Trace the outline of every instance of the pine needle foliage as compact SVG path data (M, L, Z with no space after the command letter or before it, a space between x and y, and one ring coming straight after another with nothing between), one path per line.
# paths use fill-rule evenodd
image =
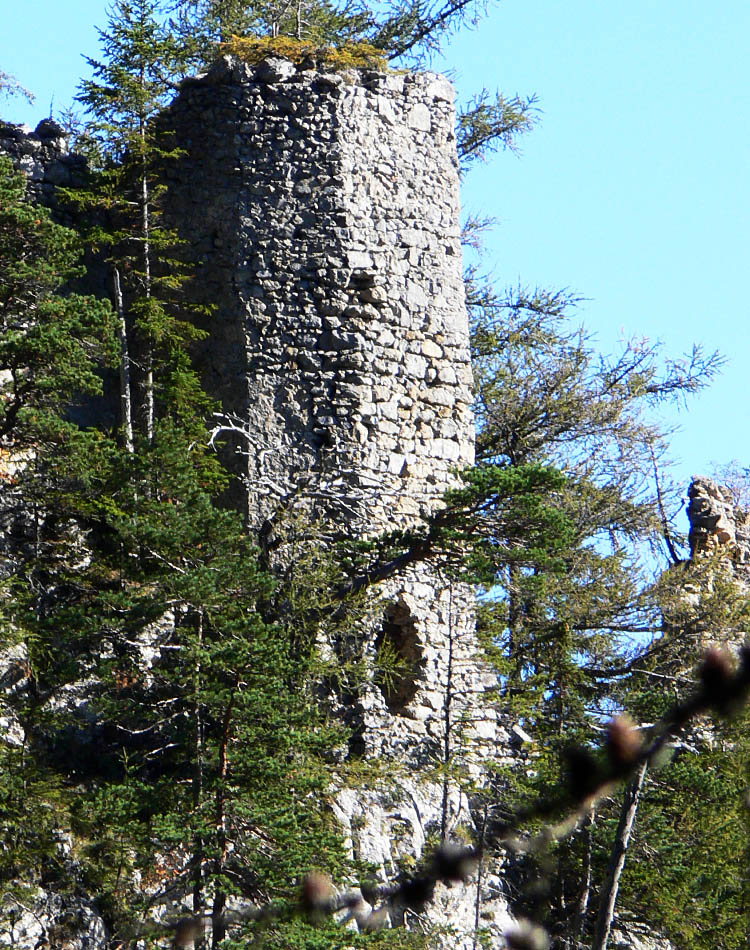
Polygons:
M62 782L79 784L70 820L80 843L82 871L118 933L134 933L155 892L191 894L194 912L209 903L217 915L231 894L252 901L294 898L299 879L313 866L340 876L346 865L341 839L326 806L330 783L326 756L345 739L340 727L330 723L310 687L317 674L314 634L280 621L278 581L259 566L258 553L244 531L238 514L216 507L211 494L220 487L210 465L196 464L193 437L167 418L157 424L152 442L138 441L133 453L117 447L98 458L99 494L94 504L86 497L75 517L94 545L85 563L60 562L51 544L30 567L37 578L46 577L45 607L33 596L17 595L16 614L34 633L33 661L39 690L57 693L85 677L89 685L86 706L93 720L98 759L76 774L63 762L56 762ZM73 711L47 726L67 741L85 726ZM53 484L45 500L51 511L63 501ZM75 511L75 494L59 482L70 515ZM137 882L149 878L149 897Z
M206 335L196 327L195 317L206 310L192 304L184 293L188 275L180 259L179 240L174 230L165 224L163 210L165 165L180 155L158 125L159 114L173 94L172 79L183 55L175 38L163 25L160 5L152 0L123 0L111 9L108 29L100 31L103 59L89 59L94 78L82 82L77 100L88 113L87 137L100 159L89 190L72 197L90 210L89 244L104 255L110 267L113 299L119 323L121 388L120 411L124 440L131 445L135 429L152 438L156 418L169 406L172 414L185 414L190 406L207 414L211 407L190 367L189 345Z
M711 726L711 738L704 744L699 741L694 748L676 752L674 760L654 775L645 790L634 835L633 852L623 875L621 904L629 911L648 920L678 946L739 950L746 946L750 896L747 859L750 822L747 793L750 768L749 717L745 714Z
M14 170L9 158L0 155L0 439L12 445L30 444L34 420L41 424L41 417L58 416L76 402L102 392L101 366L115 361L114 316L106 301L62 291L69 282L82 273L78 263L83 248L75 232L52 222L48 210L31 205L25 198L26 179Z

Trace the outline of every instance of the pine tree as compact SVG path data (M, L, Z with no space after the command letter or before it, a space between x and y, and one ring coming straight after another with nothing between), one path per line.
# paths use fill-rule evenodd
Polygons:
M478 467L500 465L520 472L532 464L554 465L565 476L548 502L569 525L568 535L552 561L526 565L510 561L496 578L492 597L482 604L480 626L501 678L501 706L534 740L533 772L524 764L501 777L520 801L565 785L567 750L591 745L591 723L610 714L622 701L621 682L633 668L637 655L660 638L663 622L661 593L642 554L669 544L675 552L676 535L665 517L665 492L659 471L665 444L661 430L645 415L649 406L669 398L680 398L706 384L719 362L695 349L684 361L659 363L656 349L632 342L612 361L595 354L584 332L570 323L571 297L542 292L501 295L478 279L470 273L469 296L474 322L474 362L477 373ZM592 867L587 835L558 846L545 864L519 867L519 875L542 876L550 886L547 923L561 940L572 940L585 924L592 873L599 875L600 866ZM633 636L642 644L634 650L627 644Z
M365 8L353 3L339 5L328 0L268 0L251 4L243 0L182 0L176 6L172 26L188 54L190 63L193 67L208 64L216 57L218 50L234 36L289 37L321 46L363 41L370 17Z
M620 903L625 913L639 916L679 946L739 950L746 945L750 895L747 878L748 836L747 786L750 772L749 721L746 713L713 725L709 743L693 742L675 753L675 758L646 785L635 828L632 851L624 870Z
M33 659L34 641L30 628L14 615L13 590L21 582L23 559L38 550L44 517L37 504L52 460L71 440L90 441L73 421L76 405L102 392L102 373L115 354L114 320L107 302L63 291L80 272L81 243L75 233L53 222L47 210L31 204L26 197L26 181L6 157L0 157L0 514L4 531L0 629L0 649L7 665L1 706L9 732L0 745L0 880L4 893L26 899L40 873L54 868L62 881L71 884L60 859L60 829L66 827L70 795L36 742L39 707Z
M385 51L392 58L407 57L418 58L440 49L441 42L454 30L472 18L476 5L470 0L451 0L433 7L426 5L420 0L405 0L384 10L359 2L334 3L329 0L266 0L250 3L245 0L179 0L175 5L175 25L183 37L193 36L198 38L194 48L198 55L211 57L211 47L229 40L232 35L245 35L249 33L273 36L286 35L320 44L335 45L346 41L367 42Z
M687 942L696 947L738 948L745 941L748 900L746 869L747 812L745 795L750 758L746 737L747 711L726 706L723 719L696 722L690 732L684 733L661 767L649 770L642 787L632 834L632 845L621 876L617 908L620 917L641 917L678 943ZM693 670L701 661L708 643L740 644L748 623L746 591L732 577L721 551L712 557L704 555L668 571L660 582L665 627L650 656L636 666L627 688L626 701L634 716L649 722L661 716L682 697L692 679ZM610 824L604 822L598 848L607 848L612 833ZM717 654L717 661L729 663L728 655Z
M618 636L627 633L649 635L660 628L660 614L655 592L638 564L639 544L657 540L663 528L651 477L664 440L656 425L643 420L648 402L688 393L707 382L715 368L715 356L706 360L696 351L687 364L667 364L662 376L654 351L632 343L612 362L595 355L581 330L569 326L570 299L561 294L541 294L486 298L474 288L469 298L475 304L474 351L478 383L478 466L503 465L512 471L536 463L556 466L566 477L551 502L568 520L571 527L565 552L560 552L554 571L519 569L510 563L501 583L505 596L488 609L488 618L507 647L511 691L522 680L528 690L539 674L546 705L560 701L567 688L561 683L551 691L552 675L578 679L567 693L579 696L586 681L606 680L608 665L617 665ZM554 721L569 724L579 719L560 708Z
M186 302L182 290L187 276L178 258L178 238L162 221L163 165L175 153L158 130L157 118L173 91L172 78L180 58L179 47L160 21L160 5L152 0L121 1L111 9L108 31L99 31L104 55L102 61L89 60L94 78L83 82L77 99L92 117L86 130L90 141L96 142L103 162L88 194L77 198L98 211L87 240L105 251L111 267L112 293L120 329L121 419L125 443L131 447L136 429L152 440L159 398L176 409L181 401L174 394L180 391L185 405L199 398L200 389L186 359L187 345L202 335L191 320L196 309Z
M108 897L119 927L128 926L123 911L136 912L145 899L134 885L132 874L138 867L144 874L160 853L180 853L181 861L164 869L165 886L181 896L192 895L192 912L202 915L210 898L216 943L222 938L222 919L227 893L257 901L284 894L290 897L303 871L314 865L334 871L342 861L339 840L317 806L328 782L322 757L334 738L305 691L313 645L264 616L273 612L274 580L258 569L257 556L234 513L217 509L209 497L213 481L184 434L170 422L157 423L152 443L134 455L122 454L111 469L111 487L99 496L106 527L91 570L74 572L78 596L55 607L44 619L39 635L52 640L63 625L78 630L78 656L89 656L91 638L105 636L106 650L99 648L97 696L91 700L105 734L100 740L102 767L91 778L91 794L81 798L77 818L89 839L98 842L91 854L93 874L107 851L120 853L128 869L90 882ZM125 841L115 841L117 809L130 830ZM144 650L156 655L144 665ZM148 631L158 631L150 645Z
M62 294L60 290L80 272L77 264L82 248L75 233L52 222L48 210L34 206L25 200L26 182L22 174L15 172L9 158L0 156L0 437L6 448L26 448L34 441L34 426L51 419L61 420L62 414L84 398L102 392L100 366L113 355L111 311L106 302L77 294Z

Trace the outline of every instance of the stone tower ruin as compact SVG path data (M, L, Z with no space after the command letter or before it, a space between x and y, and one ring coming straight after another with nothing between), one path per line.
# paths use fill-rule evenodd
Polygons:
M458 469L473 463L472 379L460 249L458 179L452 86L437 74L339 73L300 69L287 60L271 59L253 68L226 57L205 77L187 82L166 116L181 156L170 172L171 211L198 275L190 294L217 307L206 325L210 335L201 359L207 384L242 434L237 443L246 479L248 518L256 528L290 495L308 497L314 513L363 536L409 526L439 503ZM441 673L451 637L460 680L475 650L471 595L420 567L392 584L384 624L422 664L423 681L390 702L384 696L382 712L409 719L412 743L425 731L438 739L443 708ZM368 751L379 751L375 733L368 737Z
M273 497L311 481L319 489L335 480L350 508L337 510L333 496L324 507L332 518L358 521L372 532L404 525L438 498L452 480L451 470L473 462L472 383L466 310L464 306L458 211L458 183L452 86L438 75L344 74L299 71L288 60L268 60L256 68L225 59L202 80L189 82L168 111L182 153L170 182L173 214L200 276L191 292L217 308L207 324L211 337L203 361L208 387L245 428L250 521L255 524L274 505Z
M187 286L191 299L214 308L204 325L208 335L198 355L206 389L222 403L221 426L229 461L245 486L240 503L256 532L290 499L302 498L309 514L362 538L409 526L441 504L443 493L473 461L472 377L460 247L459 186L452 85L440 75L369 71L333 72L301 67L273 57L254 67L225 57L204 76L187 80L162 119L179 154L168 169L168 218L179 234L194 277ZM339 788L333 805L355 859L373 864L391 881L404 861L414 863L443 832L450 838L474 825L467 786L438 777L448 762L481 784L484 760L508 754L508 736L483 696L496 681L478 658L472 591L425 565L414 566L378 587L370 632L362 648L371 668L385 644L413 673L387 689L373 680L342 713L355 728L356 753L389 761L390 787ZM440 888L427 914L433 924L454 929L453 947L473 947L476 917L497 942L508 920L499 876L485 868L481 887ZM37 153L36 140L20 133L7 151Z
M220 398L233 427L243 430L235 443L245 476L248 519L257 528L290 496L305 496L314 514L361 536L407 527L436 506L460 469L473 463L472 376L460 246L458 170L452 85L431 73L321 72L274 58L253 67L225 57L203 78L187 81L165 116L181 155L170 171L171 211L198 275L190 295L215 306L202 359L206 387ZM336 808L355 857L378 865L388 877L404 856L419 857L429 836L473 822L465 793L419 774L445 764L446 751L477 777L483 756L494 756L507 739L481 697L496 681L477 659L472 592L421 565L384 584L366 653L372 663L385 641L415 672L395 688L365 687L347 717L357 724L358 751L406 766L396 796L372 790L340 790ZM436 919L472 934L477 891L455 889L439 898ZM483 922L504 916L504 901L489 900Z

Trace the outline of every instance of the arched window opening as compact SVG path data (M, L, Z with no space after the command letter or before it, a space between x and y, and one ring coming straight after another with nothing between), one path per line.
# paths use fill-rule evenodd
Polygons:
M399 602L389 606L385 613L381 628L376 639L375 681L379 688L390 712L395 715L401 715L417 694L420 678L425 661L417 632L415 619L405 604Z

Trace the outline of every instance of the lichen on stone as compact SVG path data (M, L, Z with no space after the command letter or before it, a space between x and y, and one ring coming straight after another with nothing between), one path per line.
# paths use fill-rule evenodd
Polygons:
M269 37L250 35L248 36L232 36L230 40L221 44L219 48L222 55L232 55L249 64L254 65L258 64L270 56L280 57L288 60L299 66L311 68L330 68L337 71L352 69L373 69L385 71L388 65L383 51L370 44L363 42L346 42L339 46L319 46L309 41L301 40L288 36Z

